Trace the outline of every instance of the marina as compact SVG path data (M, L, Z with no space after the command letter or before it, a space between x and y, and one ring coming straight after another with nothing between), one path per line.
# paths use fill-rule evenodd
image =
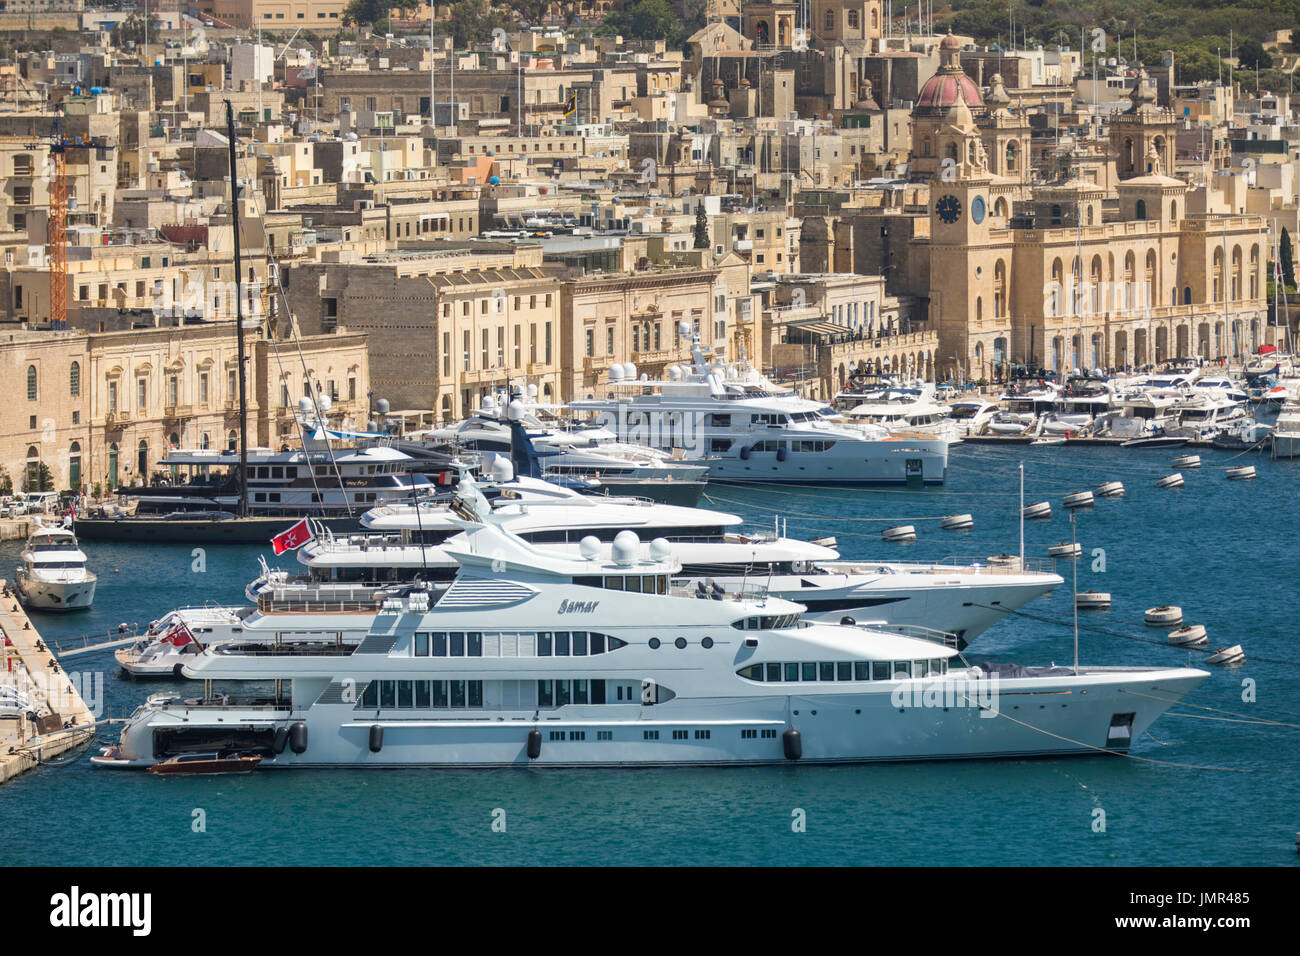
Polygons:
M1249 637L1238 630L1233 608L1251 600L1254 585L1239 579L1218 601L1171 583L1183 567L1189 580L1208 573L1228 585L1227 568L1250 552L1249 541L1224 535L1211 554L1180 549L1181 529L1211 520L1206 513L1247 513L1289 475L1286 462L1261 462L1257 483L1215 481L1230 456L1210 450L1192 487L1200 501L1162 499L1149 482L1168 461L1126 461L1128 454L1098 448L997 451L997 447L967 445L954 447L950 480L944 490L840 490L809 495L788 490L712 489L701 505L734 511L759 524L780 512L787 534L807 540L833 530L841 555L853 561L908 549L908 560L937 561L956 551L994 556L1014 546L1019 530L1017 468L1024 459L1027 493L1059 502L1082 485L1122 479L1127 497L1102 499L1079 517L1079 590L1109 591L1112 608L1080 615L1081 661L1129 666L1142 662L1199 668L1210 674L1177 711L1212 718L1205 706L1252 714L1226 699L1244 676L1285 687L1295 681L1281 610L1261 606ZM934 765L908 764L799 770L800 788L812 786L832 813L900 798L903 785L915 799L954 774L974 794L1008 785L1046 795L1079 778L1107 790L1109 805L1137 818L1116 845L1133 860L1178 862L1180 844L1156 845L1166 826L1147 809L1172 772L1181 787L1229 808L1244 800L1269 805L1286 798L1260 776L1175 768L1177 764L1269 770L1272 732L1252 723L1214 723L1167 714L1128 751L1134 756ZM158 618L174 607L177 590L202 584L206 597L237 607L266 547L209 547L205 571L194 572L191 548L162 544L145 547L104 541L89 554L103 581L87 626L43 613L37 624L46 640L138 617L125 607ZM703 785L724 800L739 788L769 791L759 804L778 803L793 781L788 766L729 771L700 767L671 770L579 770L593 795L618 787L635 801L652 799L676 808L677 832L698 834L705 821L686 794ZM968 653L976 661L1063 663L1071 654L1069 585L999 620ZM300 790L302 774L321 776L312 786L322 801L309 814L364 835L370 827L341 803L357 770L300 770L285 774L258 765L252 773L218 774L211 780L240 780L234 807L236 827L258 827L253 801L279 803ZM125 680L108 648L68 659L68 667L104 671L106 711L122 718L151 695L203 696L200 682L166 677L147 683ZM22 786L107 792L128 800L151 776L108 772L91 766L92 748L72 766L37 770ZM486 786L547 803L568 789L561 777L498 777L515 770L442 771L461 794L448 804L453 815ZM1157 594L1182 605L1185 618L1221 639L1210 648L1180 634L1153 636L1143 620ZM505 863L519 850L493 850L458 827L455 847L432 834L416 843L427 851L488 854ZM1026 553L1043 555L1060 541L1063 516L1025 524ZM423 771L390 770L367 786L382 789L381 806L397 805ZM542 816L530 844L569 859L558 819ZM1048 807L1027 805L1002 816L998 826L1055 827ZM890 515L906 515L918 534L915 542L899 545L879 540ZM1187 843L1188 861L1232 855L1233 840ZM614 817L597 812L581 826L597 842L620 832ZM1233 635L1240 635L1247 662L1232 669L1209 664L1212 655L1233 650ZM963 507L975 520L970 530L944 530L944 513ZM1089 860L1097 850L1082 836L1057 851ZM825 854L828 860L854 861L820 837L804 853ZM723 860L760 862L767 857L718 846ZM904 854L908 829L883 843L883 853ZM870 773L870 797L844 789ZM746 818L721 832L738 836L754 825ZM1239 835L1244 841L1265 838L1249 823ZM172 851L163 843L148 856L164 862ZM695 851L675 842L673 852L689 861ZM120 724L101 730L101 740L114 741ZM201 783L210 774L165 774ZM1094 571L1098 547L1105 552L1105 571ZM264 681L256 692L274 698L272 681ZM1275 703L1258 715L1283 719ZM384 734L379 753L392 747L392 733ZM329 860L329 852L302 859ZM359 742L368 753L367 729Z

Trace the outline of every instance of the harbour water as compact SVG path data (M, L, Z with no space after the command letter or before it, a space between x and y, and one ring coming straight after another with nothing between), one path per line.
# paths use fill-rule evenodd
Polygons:
M1296 865L1295 836L1300 824L1300 655L1295 618L1296 512L1300 463L1208 450L1179 491L1153 488L1179 450L960 445L953 448L947 486L941 489L895 490L710 487L705 502L769 527L779 514L792 536L836 535L845 557L898 560L975 559L1018 550L1018 462L1025 462L1025 502L1052 500L1054 518L1025 524L1026 555L1038 556L1071 534L1062 495L1121 480L1128 494L1078 513L1079 588L1111 592L1113 610L1080 614L1079 635L1083 663L1193 665L1204 655L1165 646L1163 631L1143 627L1143 610L1159 604L1181 604L1187 622L1206 625L1212 647L1242 643L1249 658L1243 667L1220 669L1134 745L1132 758L1109 757L831 767L593 771L260 771L246 777L174 778L93 769L86 759L37 769L0 789L0 826L8 865L714 864L719 865ZM241 602L261 549L236 546L191 547L142 543L87 545L100 584L92 610L68 616L32 613L33 623L49 642L151 619L180 604ZM1059 562L1067 586L1023 609L1059 624L1012 617L981 637L968 654L1034 664L1072 660L1070 565ZM146 696L187 682L130 682L106 652L67 661L91 689L102 687L105 713L122 717ZM914 544L884 544L879 531L895 522L917 526ZM1227 464L1256 464L1258 481L1230 482L1223 476ZM940 531L940 516L973 513L972 531ZM22 542L3 542L0 563L13 567Z

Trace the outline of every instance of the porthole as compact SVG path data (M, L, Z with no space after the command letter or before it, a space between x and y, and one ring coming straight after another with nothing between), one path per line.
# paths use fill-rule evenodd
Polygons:
M674 646L678 649L685 649L687 645L686 639L682 637L678 637L674 642Z
M710 649L714 643L712 637L704 637L701 642L701 646L706 649Z
M651 638L648 643L649 649L658 649L661 643L658 638Z

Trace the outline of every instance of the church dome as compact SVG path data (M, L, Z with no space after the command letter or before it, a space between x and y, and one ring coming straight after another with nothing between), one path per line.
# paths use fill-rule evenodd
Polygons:
M973 109L982 109L984 105L982 94L974 82L963 72L954 72L944 69L934 75L922 87L917 100L916 108L946 112L958 103L962 103Z

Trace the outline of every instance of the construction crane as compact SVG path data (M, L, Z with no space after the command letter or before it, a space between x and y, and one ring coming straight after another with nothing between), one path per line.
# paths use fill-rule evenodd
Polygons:
M48 220L47 229L50 282L51 324L54 329L66 329L67 261L67 204L68 188L66 172L66 156L71 150L113 149L102 137L90 137L85 135L75 138L67 137L63 131L63 110L60 104L55 109L52 134L49 149L52 167L49 188Z

